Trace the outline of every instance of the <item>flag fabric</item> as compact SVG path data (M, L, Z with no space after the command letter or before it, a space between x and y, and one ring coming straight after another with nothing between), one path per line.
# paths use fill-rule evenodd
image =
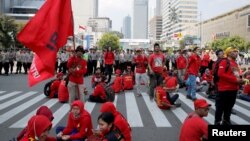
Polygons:
M86 27L84 26L79 25L79 29L86 30Z
M40 82L49 78L53 77L54 75L54 70L47 70L47 69L42 62L38 55L35 54L33 59L32 64L29 71L28 75L29 85L31 87Z
M40 73L39 70L42 70L43 73L41 73L39 78L36 82L42 81L41 77L42 78L48 78L42 76L45 71L50 74L54 74L54 71L57 53L60 47L62 47L66 44L68 36L73 35L73 25L71 5L71 0L46 0L44 4L36 14L25 26L22 30L17 36L17 39L25 46L30 49L38 56L33 62L32 66L37 66L37 62L41 61L42 65L42 69L40 69L36 72ZM50 76L49 74L45 76Z

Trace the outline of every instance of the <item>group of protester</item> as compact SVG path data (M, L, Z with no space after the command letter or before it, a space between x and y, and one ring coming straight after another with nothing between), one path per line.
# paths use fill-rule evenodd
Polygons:
M168 109L181 106L181 104L176 102L180 95L174 93L180 88L186 87L187 92L186 97L194 102L194 112L188 115L181 128L180 141L190 140L195 141L202 138L207 139L208 125L203 119L208 113L210 105L203 99L197 99L196 92L202 89L204 84L208 86L207 94L211 98L215 98L215 125L231 125L230 116L237 96L240 88L243 90L239 97L245 100L249 99L250 90L249 92L250 85L248 80L250 80L250 70L244 72L237 63L238 50L229 46L223 53L223 50L217 50L216 52L205 50L195 47L191 50L185 50L175 51L172 57L167 56L161 49L159 43L154 43L154 51L150 50L146 53L140 48L136 49L133 54L131 60L122 65L118 65L114 69L113 65L123 63L115 60L115 54L110 47L104 50L103 59L99 68L95 68L93 74L91 84L94 89L88 100L94 102L100 102L106 104L105 102L112 104L108 99L110 90L117 94L125 90L133 89L133 86L136 85L136 95L141 96L142 92L141 85L149 85L148 93L151 100L154 100L160 109ZM84 57L84 52L83 47L78 46L74 54L68 60L66 65L68 73L65 79L69 97L68 101L72 106L69 118L78 122L68 122L68 128L58 128L57 133L57 138L64 140L73 140L78 139L74 137L86 138L93 134L100 136L100 131L92 130L92 125L85 125L84 133L78 128L83 119L79 114L85 113L86 119L91 121L90 115L83 111L83 102L87 99L84 93L84 76L88 71L88 64ZM103 129L102 138L109 138L108 141L122 140L122 136L127 140L123 132L122 127L117 127L113 126L114 121L112 114L104 113L98 117L98 122L101 130L102 127L110 127L108 131ZM58 80L62 80L63 73L57 73ZM110 79L112 74L115 69L115 76L114 80ZM112 139L114 134L121 138ZM112 130L113 134L106 136ZM50 123L46 129L51 127ZM34 122L31 118L30 122ZM72 138L70 134L74 134ZM76 102L74 100L81 100ZM115 116L114 111L113 116Z

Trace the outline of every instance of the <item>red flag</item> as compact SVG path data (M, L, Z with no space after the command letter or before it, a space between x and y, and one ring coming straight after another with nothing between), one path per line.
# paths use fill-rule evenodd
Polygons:
M54 76L54 70L47 70L47 69L44 65L39 57L35 54L33 59L32 64L29 71L28 75L29 85L31 87L36 84L46 79L50 78Z
M79 25L79 28L85 30L86 30L86 27L84 26Z
M54 73L56 58L57 53L58 49L66 44L68 36L73 35L73 24L71 6L71 0L47 0L44 4L36 14L26 25L23 29L18 35L17 37L19 41L34 52L36 53L43 65L43 70L47 71L49 74Z

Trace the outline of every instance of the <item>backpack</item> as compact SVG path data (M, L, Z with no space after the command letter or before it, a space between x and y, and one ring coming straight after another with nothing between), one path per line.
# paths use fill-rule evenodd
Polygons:
M227 72L230 66L230 62L227 58L223 58L218 60L215 62L215 65L213 73L214 79L213 80L215 84L219 81L218 71L219 67L219 63L220 64L222 60L226 60L226 67L225 72Z
M50 94L50 90L51 92L50 88L51 84L56 80L52 80L48 82L47 82L44 87L44 93L46 97L47 95L47 98Z
M115 97L115 93L111 86L113 85L106 85L108 86L104 86L105 92L107 97L107 101L112 102L114 101Z

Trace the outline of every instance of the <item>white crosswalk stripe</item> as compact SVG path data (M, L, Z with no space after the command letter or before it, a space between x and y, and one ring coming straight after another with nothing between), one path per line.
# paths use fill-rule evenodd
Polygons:
M0 124L1 124L6 121L13 117L19 113L23 111L31 106L36 103L43 99L44 99L44 95L43 94L39 94L38 96L30 100L15 108L7 112L0 116Z
M59 103L57 99L52 99L44 100L46 99L44 95L39 93L38 97L34 94L38 93L33 91L27 92L15 91L8 93L1 91L6 94L0 96L0 100L2 100L0 106L0 125L7 121L11 121L9 127L10 128L23 128L26 126L29 119L32 115L35 115L36 111L39 107L43 105L47 106L52 109L54 118L53 123L53 127L57 126L62 119L67 118L68 113L70 109L70 105L68 103L64 104ZM193 101L186 99L185 95L179 92L179 100L185 104L178 108L172 108L170 112L166 112L158 108L155 102L150 100L147 93L142 93L142 97L135 97L134 91L128 91L124 93L126 94L115 95L114 105L119 107L118 98L120 103L123 99L125 102L124 108L126 108L127 119L131 127L143 127L148 126L143 123L145 116L141 108L146 108L152 118L148 118L152 120L152 126L159 127L173 127L174 125L169 118L167 114L172 113L176 119L180 124L183 123L188 114L186 110L189 109L194 110ZM235 104L234 109L241 114L237 115L231 115L231 120L235 123L240 125L245 124L250 124L250 120L245 117L250 117L249 110L245 107L249 107L250 103L237 99L237 103ZM99 107L101 105L96 103L86 101L85 105L85 109L90 113L95 113L100 111L95 108L98 104ZM213 124L214 120L214 112L209 112L208 116L204 118L209 124ZM197 93L197 98L203 98L212 104L211 109L215 110L214 102L207 98L202 94ZM20 113L28 110L30 111L22 117L18 117L18 120L12 122L15 116L24 115ZM138 105L139 101L144 103L145 106ZM8 108L8 109L5 113L1 113L1 112ZM14 106L18 103L22 103L16 107ZM96 117L92 117L92 120L96 120ZM144 123L148 123L147 119ZM24 100L26 102L20 102ZM242 117L240 116L245 115Z
M144 93L142 93L142 96L146 104L146 105L150 112L157 127L171 127L171 124L170 123L161 110L158 108L156 103L152 101L150 101L148 94Z
M140 112L138 108L134 94L135 93L129 92L125 92L126 105L127 115L127 119L131 127L143 127L143 123L141 117Z
M15 98L10 100L10 101L5 102L1 104L0 105L0 110L2 110L20 101L31 96L36 93L38 92L29 92L24 94L23 94Z
M237 102L242 104L248 107L250 107L250 102L245 101L240 99L236 99Z
M39 107L37 107L37 108L21 119L10 126L10 128L24 128L27 124L28 120L34 115L35 115L37 110ZM54 99L50 99L50 100L43 104L43 106L48 106L46 107L50 108L58 102L58 100Z
M0 94L3 94L7 91L0 91Z
M236 115L233 115L232 113L231 117L231 121L235 122L236 123L241 125L242 124L250 124L249 122ZM198 99L199 98L207 99L205 100L209 103L214 103L212 101L200 95L197 95ZM212 104L211 108L215 110L215 104ZM234 107L236 106L238 105L234 105Z
M16 91L9 93L2 96L0 96L0 101L4 100L5 99L9 98L21 93L21 91Z

